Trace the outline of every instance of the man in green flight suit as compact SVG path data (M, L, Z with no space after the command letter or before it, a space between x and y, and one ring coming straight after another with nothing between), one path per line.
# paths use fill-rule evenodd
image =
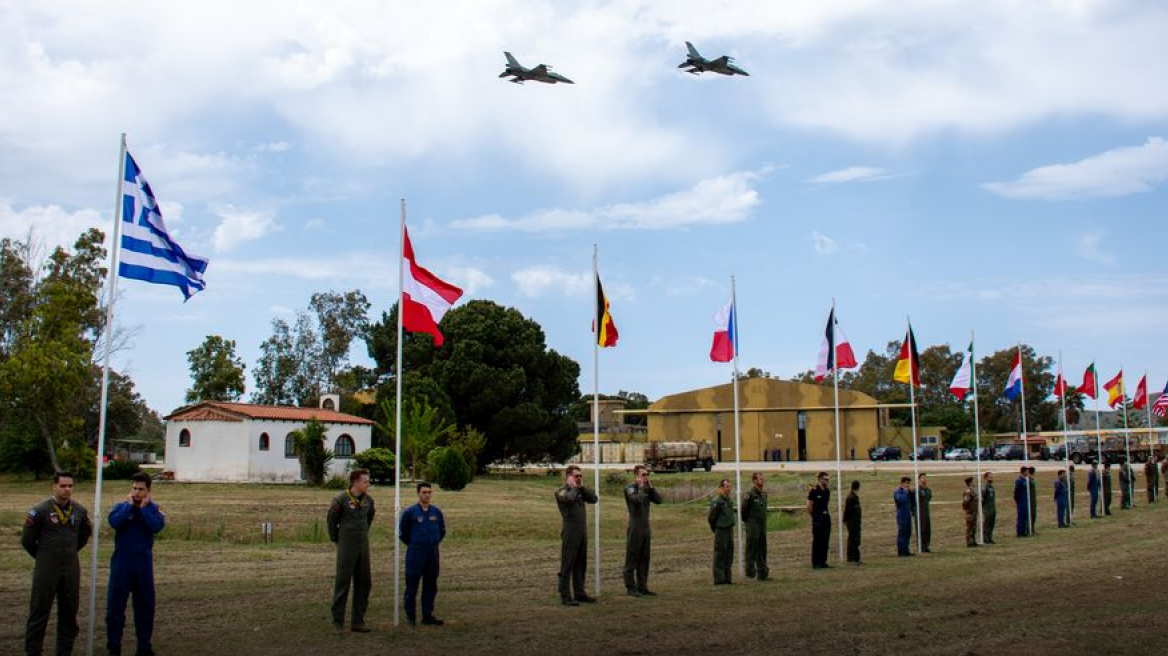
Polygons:
M711 530L714 534L714 547L713 576L715 585L732 584L732 578L731 573L734 553L733 535L736 519L732 496L732 487L729 479L721 479L717 494L711 503L709 513L708 520Z
M623 574L627 595L635 597L657 595L646 587L650 560L651 537L650 518L651 504L662 504L662 496L652 485L649 479L649 469L643 465L635 465L634 470L635 482L625 487L624 493L629 517L628 521L625 564Z
M369 540L369 529L376 513L373 499L367 493L370 483L369 470L359 468L350 471L350 487L334 499L328 512L326 521L330 540L337 544L337 553L332 614L334 631L343 632L347 602L351 583L353 588L351 627L353 632L366 633L372 631L364 622L372 585Z
M861 484L859 480L852 480L849 494L846 499L843 514L843 521L848 530L847 543L847 562L860 565L862 561L860 552L862 524L862 509L858 492Z
M70 655L79 630L76 616L79 606L80 566L78 553L87 543L92 533L92 524L86 509L71 500L74 483L73 474L61 471L54 475L51 497L38 504L28 511L21 537L21 545L35 560L29 618L26 625L25 648L27 656L36 656L42 653L43 641L54 599L58 605L56 655Z
M982 474L984 480L981 497L983 540L985 544L995 544L993 536L996 520L996 492L993 483L993 473L988 471Z
M761 472L754 472L752 476L752 485L743 496L741 504L741 515L745 530L745 573L748 578L753 578L757 575L758 580L765 581L769 576L769 568L767 564L767 524L768 496L764 489L766 480Z
M558 577L558 590L563 606L577 606L581 603L594 603L598 600L585 592L585 583L587 564L587 533L585 504L594 504L598 502L598 495L584 487L582 469L576 465L569 465L566 469L565 485L556 490L555 498L562 517L561 540L561 562Z

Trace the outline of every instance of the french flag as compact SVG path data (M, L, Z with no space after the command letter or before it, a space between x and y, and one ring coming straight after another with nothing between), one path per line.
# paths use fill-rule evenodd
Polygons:
M1021 353L1016 353L1014 357L1013 362L1007 383L1004 391L1004 395L1008 400L1013 401L1022 393L1023 381L1021 361Z
M463 293L461 289L442 280L417 263L408 233L403 226L403 284L401 292L401 304L403 327L407 331L427 333L432 336L434 346L439 347L443 345L444 338L438 327L440 320Z
M715 329L710 355L711 360L715 362L729 362L735 358L737 346L737 327L736 310L732 299L716 313L713 318Z

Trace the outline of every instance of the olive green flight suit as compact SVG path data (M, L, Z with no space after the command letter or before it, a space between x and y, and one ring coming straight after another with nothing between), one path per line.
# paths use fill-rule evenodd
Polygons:
M554 493L562 518L561 541L561 563L558 575L558 591L562 600L589 598L585 590L585 583L587 564L587 545L586 504L594 504L598 502L598 495L584 487L574 488L564 485Z
M708 519L711 530L714 534L714 548L713 575L715 584L728 584L732 582L731 573L734 553L733 534L736 518L732 499L726 496L717 495L711 503Z
M631 484L625 487L624 494L629 516L627 530L626 555L623 576L626 589L641 592L648 591L647 582L650 560L651 540L650 517L651 504L661 504L663 499L654 486L642 487L635 484Z
M745 575L750 578L757 576L759 580L767 580L769 576L769 568L767 564L767 526L768 496L765 491L757 489L752 485L743 496L741 507L741 515L745 530Z
M847 528L848 532L847 538L846 557L847 562L860 563L861 559L860 549L861 545L862 517L862 509L859 495L855 490L851 490L845 501L845 505L843 513L843 521Z
M981 502L982 508L983 534L983 540L990 545L994 543L993 537L996 520L996 492L993 483L987 483L983 485Z
M56 652L59 656L71 654L79 629L76 616L79 607L80 567L78 553L87 543L92 534L92 522L85 508L73 501L59 507L55 498L51 497L30 509L26 517L21 539L22 546L35 560L33 575L29 618L26 625L25 650L29 656L42 654L43 641L54 600L58 605Z
M337 553L332 612L334 626L343 628L351 584L353 588L351 627L363 627L372 585L369 538L369 530L376 513L374 501L368 494L355 497L347 490L334 498L327 515L327 524L330 540L337 544Z

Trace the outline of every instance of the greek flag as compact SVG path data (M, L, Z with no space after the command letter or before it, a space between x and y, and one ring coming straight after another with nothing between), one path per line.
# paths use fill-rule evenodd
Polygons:
M123 185L123 199L119 272L120 277L140 280L151 283L177 286L186 300L206 287L202 277L207 267L208 259L187 254L168 234L160 209L150 186L130 153L126 152Z

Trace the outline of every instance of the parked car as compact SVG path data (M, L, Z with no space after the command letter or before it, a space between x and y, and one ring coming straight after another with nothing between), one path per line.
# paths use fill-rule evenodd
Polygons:
M896 446L879 446L871 450L869 454L870 460L875 461L899 461L901 458L901 449Z
M1021 445L1003 445L996 448L994 456L994 460L1019 460L1024 458L1024 452Z
M943 455L946 461L968 461L974 459L971 451L967 448L958 447L952 449Z
M909 456L911 460L939 460L939 452L936 446L918 446L916 452Z
M987 461L994 460L995 453L993 447L981 447L975 452L979 457L977 458L983 461Z

